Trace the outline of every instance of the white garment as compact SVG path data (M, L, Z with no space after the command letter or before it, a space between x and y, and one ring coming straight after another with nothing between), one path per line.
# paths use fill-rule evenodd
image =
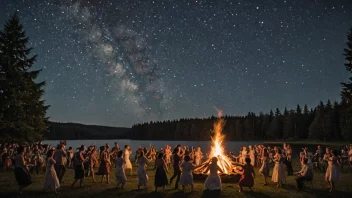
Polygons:
M143 156L138 159L138 186L143 186L147 185L148 179L149 179L147 174L145 166L148 160L147 159L145 156Z
M255 164L255 153L253 149L249 151L249 156L251 160L251 165L254 166Z
M44 189L56 190L57 189L61 186L60 185L56 172L54 168L54 164L56 163L54 159L50 157L47 161L47 165L44 180Z
M184 162L181 163L180 167L182 168L182 172L180 178L180 185L192 185L193 183L193 176L192 171L193 165L189 162L184 161Z
M124 159L126 163L125 164L125 169L131 169L132 171L132 164L130 160L130 151L126 150L125 149L125 153L123 154L125 154Z
M117 184L121 183L125 183L127 180L123 166L124 166L125 162L126 161L122 158L117 158L115 163L116 165L116 172L115 174L116 178L116 182Z
M213 164L213 163L209 165L209 167L210 173L206 180L204 184L206 189L211 190L221 190L221 179L217 172L218 172L217 164Z
M247 150L242 150L241 155L241 162L239 163L245 164L245 158L247 158Z

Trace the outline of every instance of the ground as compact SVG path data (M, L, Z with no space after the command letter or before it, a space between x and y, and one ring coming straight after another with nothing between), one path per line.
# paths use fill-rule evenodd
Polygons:
M330 193L327 185L324 180L325 173L315 172L313 183L313 188L307 188L303 191L299 192L296 191L295 181L293 176L287 177L287 185L278 189L275 184L269 182L268 186L263 186L263 179L257 173L255 180L254 192L250 192L248 188L244 188L244 192L239 193L237 184L233 183L222 183L223 191L219 194L212 192L204 191L204 181L195 181L195 192L190 192L189 186L184 194L181 190L174 190L172 186L167 186L164 191L160 188L159 192L154 192L154 173L152 163L148 167L148 174L150 179L147 190L137 190L137 182L136 167L134 167L134 176L127 176L128 180L123 190L115 188L115 169L112 169L111 180L111 184L100 183L100 175L97 179L98 183L93 183L90 177L85 180L85 185L82 189L78 187L74 188L70 187L73 180L74 170L68 169L64 177L64 183L61 188L58 197L104 197L102 198L115 197L129 198L138 197L150 197L154 198L163 197L185 197L190 198L205 197L209 197L213 198L218 197L288 197L352 197L352 171L346 166L344 171L341 175L341 179L336 185L336 192ZM17 184L12 170L8 170L4 172L0 172L0 197L16 197ZM55 197L54 193L42 190L44 179L44 174L42 173L39 175L33 175L34 183L25 190L24 197ZM294 170L298 172L299 166L296 160L294 166ZM167 177L172 176L172 169ZM259 168L255 168L256 174Z

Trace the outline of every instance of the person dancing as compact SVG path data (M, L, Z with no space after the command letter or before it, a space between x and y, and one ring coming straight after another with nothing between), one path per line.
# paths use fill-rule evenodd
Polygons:
M175 189L178 189L178 185L180 180L181 171L180 168L179 164L180 166L181 157L180 159L179 152L180 152L179 147L176 147L173 152L173 165L174 173L172 177L170 179L170 185L171 185L174 178L176 177Z
M18 192L20 193L20 196L22 196L23 190L26 186L27 187L32 184L32 180L30 175L29 173L29 169L28 167L33 165L31 165L26 163L24 155L26 153L27 149L27 148L23 146L19 146L17 150L17 154L15 158L15 168L14 173L15 171L15 177L17 182L19 186Z

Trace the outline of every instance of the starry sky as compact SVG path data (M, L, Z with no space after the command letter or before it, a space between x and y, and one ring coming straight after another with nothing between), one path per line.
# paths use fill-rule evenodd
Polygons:
M207 117L216 114L214 106L223 110L224 114L233 115L245 115L249 111L256 112L268 112L272 109L294 108L298 104L313 107L321 100L339 100L341 87L339 83L347 80L348 75L344 67L343 49L345 45L347 32L352 26L352 0L141 0L0 0L0 22L1 28L10 15L17 12L30 40L30 44L38 58L34 68L44 70L38 79L47 81L44 98L51 107L48 111L48 115L54 121L129 127L137 123L154 120L170 120L188 117Z

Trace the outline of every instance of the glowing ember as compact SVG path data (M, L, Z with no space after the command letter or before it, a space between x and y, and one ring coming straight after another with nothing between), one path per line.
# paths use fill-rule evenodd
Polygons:
M233 161L229 158L227 156L224 152L223 142L225 139L225 135L221 134L226 122L225 121L222 117L222 111L216 108L216 109L218 113L218 119L214 122L212 133L213 133L211 150L209 155L209 159L199 166L193 171L196 173L203 173L203 172L207 167L210 162L211 164L211 158L214 157L218 157L218 165L225 174L232 174L236 166L235 165Z

